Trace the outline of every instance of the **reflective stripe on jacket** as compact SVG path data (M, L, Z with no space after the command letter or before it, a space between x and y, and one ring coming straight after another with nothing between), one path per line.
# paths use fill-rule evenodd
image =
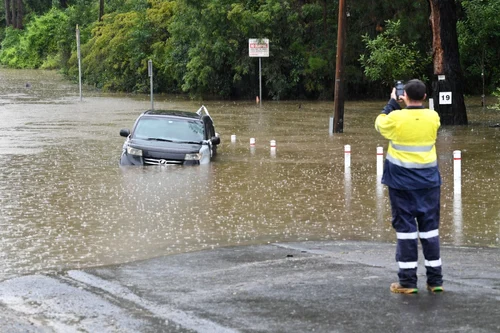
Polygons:
M402 110L395 110L387 114L383 113L378 116L375 122L375 129L390 141L387 152L382 183L394 188L411 190L439 186L441 182L437 162L435 143L440 125L439 115L432 109L410 107Z

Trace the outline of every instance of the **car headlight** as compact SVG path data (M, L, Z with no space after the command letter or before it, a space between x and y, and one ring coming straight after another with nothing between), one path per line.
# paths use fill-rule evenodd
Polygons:
M202 154L198 153L195 153L191 154L186 154L185 156L185 160L200 160L202 158Z
M142 156L143 154L142 150L138 149L128 146L127 149L127 154L137 156Z

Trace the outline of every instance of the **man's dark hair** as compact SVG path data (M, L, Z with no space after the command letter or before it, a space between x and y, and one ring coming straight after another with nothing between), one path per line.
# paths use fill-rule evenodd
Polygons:
M417 79L414 79L409 81L405 84L404 89L406 91L406 95L410 98L410 100L418 101L422 101L424 99L426 92L426 88L425 84L421 81Z

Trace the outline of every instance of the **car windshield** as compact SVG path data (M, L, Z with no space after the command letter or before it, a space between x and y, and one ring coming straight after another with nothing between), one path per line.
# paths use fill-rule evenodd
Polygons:
M154 117L144 117L139 120L134 132L134 137L139 139L160 140L179 142L193 142L200 143L203 139L203 123L195 120L185 119L178 119Z

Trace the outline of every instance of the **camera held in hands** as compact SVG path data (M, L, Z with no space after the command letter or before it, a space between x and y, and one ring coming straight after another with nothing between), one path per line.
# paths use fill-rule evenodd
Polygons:
M397 99L400 99L400 96L403 96L404 92L404 85L403 81L399 80L395 83L396 95Z

